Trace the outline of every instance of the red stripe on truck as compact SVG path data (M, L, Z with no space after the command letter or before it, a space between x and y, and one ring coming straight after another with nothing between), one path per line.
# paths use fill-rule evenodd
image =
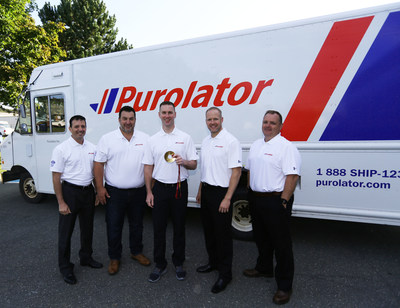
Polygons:
M302 86L284 122L282 130L282 135L289 140L294 141L307 141L325 107L343 74L373 18L373 16L337 22L334 23L321 49Z

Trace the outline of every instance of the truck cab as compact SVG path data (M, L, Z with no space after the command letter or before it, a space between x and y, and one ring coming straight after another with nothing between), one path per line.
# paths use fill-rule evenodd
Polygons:
M20 191L25 200L29 202L36 203L40 201L46 193L53 193L50 173L49 168L49 162L53 148L68 137L65 121L66 108L65 101L69 94L70 90L68 80L67 68L61 73L50 70L44 70L39 73L37 80L31 84L28 91L26 91L22 104L20 106L20 114L13 134L7 137L2 144L2 165L3 169L8 170L2 174L2 183L18 179L20 180Z

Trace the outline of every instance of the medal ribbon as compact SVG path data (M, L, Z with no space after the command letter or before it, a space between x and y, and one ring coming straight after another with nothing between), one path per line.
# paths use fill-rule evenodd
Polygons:
M181 197L181 188L180 173L180 165L178 165L178 178L176 190L175 197L175 199L180 199Z

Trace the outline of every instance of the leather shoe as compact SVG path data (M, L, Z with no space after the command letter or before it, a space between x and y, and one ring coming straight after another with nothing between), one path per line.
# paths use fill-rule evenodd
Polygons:
M203 265L197 268L196 271L199 273L208 273L216 269L214 268L216 267L214 267L209 264L205 264L207 265Z
M131 258L137 261L142 265L145 266L149 266L151 263L149 259L141 253L136 255L132 254L131 253Z
M81 266L88 266L92 268L98 269L103 267L103 264L99 263L101 262L98 262L91 258L90 260L86 262L82 262L82 261L80 262Z
M269 278L273 277L273 273L264 273L257 271L259 270L253 269L246 269L243 271L243 275L247 277L255 278L260 277L269 277Z
M229 284L230 280L219 278L214 285L211 290L212 293L218 293L224 290L225 290L226 286Z
M116 274L119 270L120 260L115 260L111 259L108 267L108 272L111 276L112 275Z
M77 280L74 274L73 273L63 276L64 281L69 284L76 284L77 282Z
M289 302L292 291L287 291L277 290L273 298L273 302L278 305L287 304L285 303Z

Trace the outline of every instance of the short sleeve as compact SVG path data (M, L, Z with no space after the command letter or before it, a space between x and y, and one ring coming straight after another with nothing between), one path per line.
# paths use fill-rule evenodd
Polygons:
M229 144L228 161L228 167L231 168L241 167L242 165L242 152L240 144L238 140L236 139L235 139Z
M154 165L154 160L151 148L151 139L149 139L145 146L144 154L143 155L142 164L149 165Z
M292 144L288 144L288 146L286 147L282 161L282 170L285 175L295 174L300 175L301 161L301 157L299 152L297 148Z
M53 172L63 173L65 165L65 161L62 149L60 147L56 147L53 151L50 164L50 171Z
M108 161L108 149L105 140L104 135L99 141L99 143L97 144L95 156L94 161L103 163Z
M199 156L198 155L192 139L189 135L188 140L187 152L186 154L187 156L187 160L198 160L199 158Z

